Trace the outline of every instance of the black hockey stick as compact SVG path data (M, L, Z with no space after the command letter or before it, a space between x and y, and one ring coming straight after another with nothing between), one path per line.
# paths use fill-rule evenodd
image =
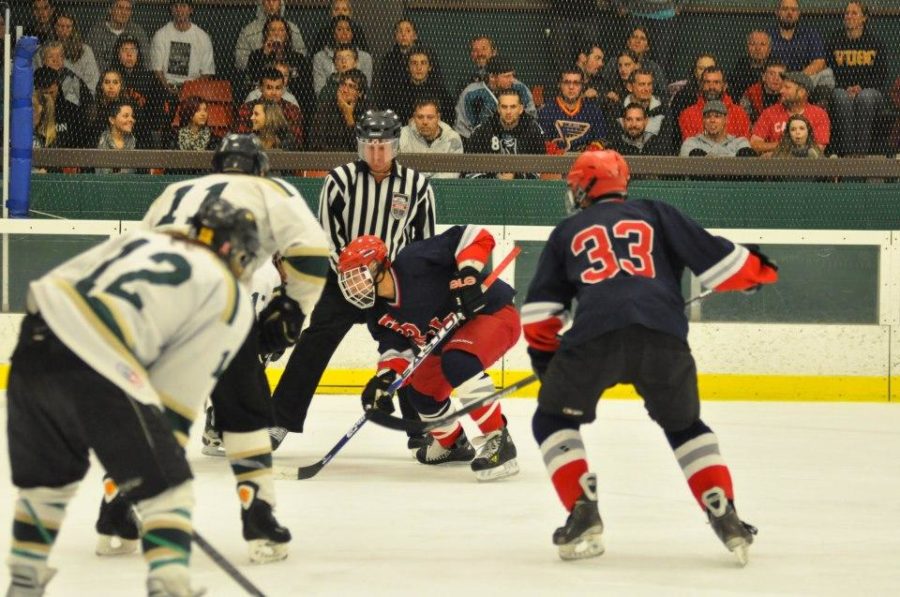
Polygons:
M528 386L537 381L537 377L534 373L506 387L498 390L490 394L467 403L459 409L440 418L429 421L414 421L392 416L380 410L372 409L366 412L366 416L374 423L391 429L414 433L425 433L446 425L471 412L489 403L504 397Z
M454 313L451 318L437 334L419 351L414 359L399 377L388 387L388 393L392 395L412 374L421 363L465 318L459 314ZM374 409L369 410L360 417L335 445L319 462L303 467L297 467L297 480L303 480L311 478L320 472L358 431L369 418L367 413ZM521 252L521 247L515 246L510 252L485 279L482 285L486 290ZM417 421L409 421L413 424Z
M266 597L264 593L259 589L204 538L196 531L196 530L192 530L192 539L207 556L250 595L257 597Z
M685 308L695 302L702 301L716 291L713 289L707 289L692 297L685 302Z

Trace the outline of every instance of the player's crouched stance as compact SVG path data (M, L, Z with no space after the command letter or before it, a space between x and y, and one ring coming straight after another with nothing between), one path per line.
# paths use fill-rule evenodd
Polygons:
M12 534L9 597L41 596L55 572L47 562L68 504L89 467L89 450L93 450L124 496L137 507L143 524L142 547L149 569L146 588L152 597L195 595L189 579L193 506L192 475L182 447L192 420L215 381L245 339L254 319L249 297L235 279L254 258L260 246L254 216L223 201L212 200L199 211L190 237L139 231L110 240L70 260L30 285L26 314L12 359L8 393L9 452L13 482L19 488Z
M626 200L629 171L626 161L615 151L586 152L577 158L567 177L570 205L576 213L555 227L543 251L522 312L524 329L534 370L542 381L532 428L554 486L569 515L565 524L552 537L562 559L586 558L603 554L603 526L597 503L597 476L589 471L579 426L594 421L597 397L617 383L633 383L651 416L662 428L695 497L718 537L743 565L757 529L740 520L735 509L732 480L714 433L700 418L696 370L687 340L687 322L679 284L685 266L697 275L704 286L718 291L753 290L777 280L777 268L762 254L713 235L669 205L649 200ZM560 339L556 336L576 303L573 326Z
M376 236L361 236L350 242L339 255L339 285L346 299L359 308L368 309L367 321L371 334L379 343L378 373L368 383L362 394L363 408L378 408L391 412L393 408L388 389L414 358L413 346L420 346L455 313L464 318L463 323L431 354L424 359L402 389L424 422L447 415L452 407L450 396L452 390L463 403L494 392L493 383L485 371L515 344L520 334L520 319L512 303L515 291L499 279L485 290L482 286L482 271L496 242L488 231L476 226L455 226L438 236L412 243L400 251L394 263L389 262L385 243ZM416 450L416 459L423 464L434 465L455 462L469 462L478 480L487 481L517 474L516 452L498 401L472 411L471 416L487 439L477 454L457 421L431 431L432 441Z

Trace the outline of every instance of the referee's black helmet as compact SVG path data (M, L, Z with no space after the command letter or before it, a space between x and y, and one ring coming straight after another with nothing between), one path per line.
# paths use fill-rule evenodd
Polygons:
M356 126L356 135L358 140L390 140L399 139L402 126L399 117L391 110L368 110L358 122Z
M214 154L212 163L214 172L239 172L265 177L269 170L269 159L257 137L249 134L230 134L223 139L219 147Z

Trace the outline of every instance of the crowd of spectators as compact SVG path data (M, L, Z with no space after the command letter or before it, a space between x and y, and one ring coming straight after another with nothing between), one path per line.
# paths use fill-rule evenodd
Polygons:
M888 137L882 122L888 90L885 43L869 26L869 6L859 1L847 1L841 27L824 35L804 19L799 0L772 0L772 22L745 34L746 48L728 70L710 51L699 53L686 77L672 81L680 2L667 0L615 1L608 4L628 22L621 45L610 43L602 21L580 18L595 2L556 2L549 35L555 79L545 85L518 79L515 56L503 52L488 34L467 38L471 67L455 87L445 80L438 53L408 17L393 23L393 45L382 56L374 56L349 0L333 0L327 21L306 41L297 24L286 17L284 0L259 0L254 18L239 30L233 57L216 56L209 33L195 21L192 0L170 0L168 22L150 35L133 17L133 0L112 0L96 23L79 23L74 14L55 7L53 0L32 0L32 19L25 30L42 44L34 59L34 147L62 147L211 149L227 131L254 132L269 150L353 151L355 122L367 108L393 109L405 124L400 147L403 152L534 154L576 153L592 147L611 147L627 155L778 157L863 156L875 152L877 136ZM189 82L216 81L217 64L229 59L229 98L207 96ZM532 172L495 174L501 179L534 177ZM900 82L889 96L900 106ZM900 143L899 125L892 133Z

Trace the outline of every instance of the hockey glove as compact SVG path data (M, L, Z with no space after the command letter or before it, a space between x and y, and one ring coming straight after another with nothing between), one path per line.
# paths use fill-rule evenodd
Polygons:
M301 331L304 319L304 315L298 303L294 300L284 295L276 295L260 313L258 317L259 340L260 352L265 355L282 352L296 342Z
M392 395L388 393L388 389L398 376L396 372L390 369L383 369L376 376L372 377L366 385L362 393L361 398L362 406L364 410L377 409L389 414L393 413L395 409L392 400Z
M483 275L473 267L467 265L455 273L450 281L449 288L457 309L467 319L471 319L480 311L484 309L486 301L481 285Z
M746 244L744 245L751 254L755 255L760 260L762 267L768 267L776 271L779 269L776 262L768 258L765 254L760 251L759 245L755 244ZM742 291L744 294L749 295L754 294L762 288L763 284L758 284Z

